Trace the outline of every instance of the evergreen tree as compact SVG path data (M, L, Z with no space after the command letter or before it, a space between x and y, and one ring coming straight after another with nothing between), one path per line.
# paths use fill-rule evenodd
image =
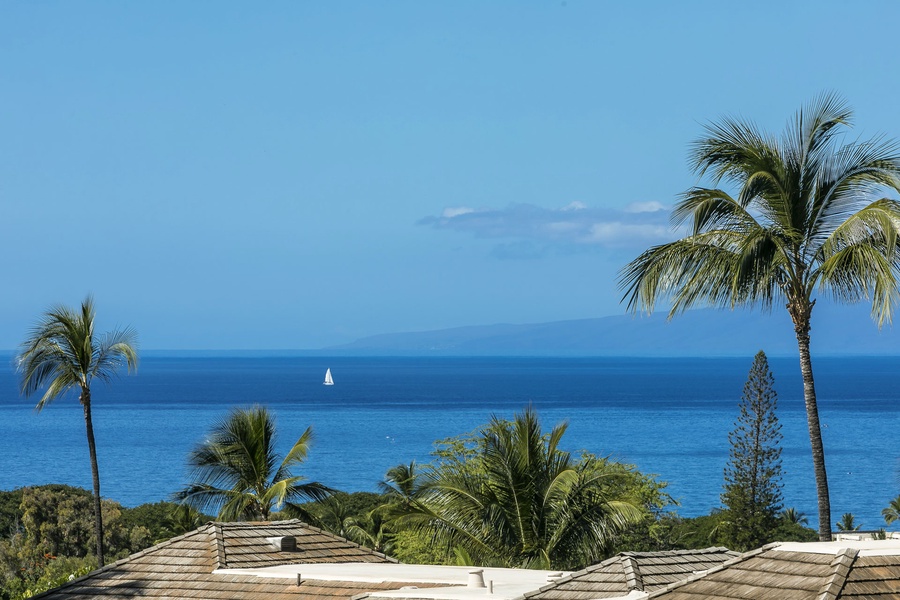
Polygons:
M745 550L758 547L770 541L778 525L778 515L782 508L781 427L776 416L777 394L773 388L774 380L765 354L761 351L756 355L743 391L739 415L733 431L729 433L730 459L724 473L725 480L724 491L721 497L727 514L724 532L727 543L735 549Z

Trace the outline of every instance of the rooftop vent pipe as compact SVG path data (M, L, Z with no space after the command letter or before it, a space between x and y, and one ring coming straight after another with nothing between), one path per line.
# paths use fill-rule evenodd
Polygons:
M296 538L293 536L281 536L279 537L269 537L265 539L272 545L275 550L283 552L293 552L297 551L297 547Z
M486 588L483 575L483 570L477 570L469 571L468 576L468 583L467 587L472 588Z

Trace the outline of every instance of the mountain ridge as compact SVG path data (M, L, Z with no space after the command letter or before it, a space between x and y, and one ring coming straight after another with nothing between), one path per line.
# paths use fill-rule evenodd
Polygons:
M785 310L768 313L746 310L699 309L685 312L667 321L665 312L641 316L623 315L528 324L501 324L459 327L427 331L388 333L364 337L349 343L327 347L321 350L367 355L504 356L615 356L660 357L751 356L761 349L771 356L795 356L798 350L792 324ZM889 327L879 330L869 315L868 307L823 304L815 309L812 323L811 344L814 355L900 355L900 339Z

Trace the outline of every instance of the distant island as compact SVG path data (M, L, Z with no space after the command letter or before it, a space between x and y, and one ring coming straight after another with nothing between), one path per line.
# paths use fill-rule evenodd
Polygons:
M660 357L751 356L762 348L770 356L793 356L798 353L792 325L786 311L778 306L771 314L758 311L705 309L688 311L668 321L665 310L648 317L625 315L534 324L503 324L464 327L418 332L388 333L362 338L353 342L324 348L321 352L352 355L519 356L605 356ZM815 356L872 356L900 355L900 338L889 325L880 330L872 320L867 305L842 306L820 301L813 311L812 349Z

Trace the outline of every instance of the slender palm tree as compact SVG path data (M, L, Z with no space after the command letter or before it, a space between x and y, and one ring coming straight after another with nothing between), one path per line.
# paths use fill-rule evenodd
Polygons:
M188 462L192 470L192 483L175 495L175 499L189 505L202 512L217 514L217 518L224 521L247 520L268 520L275 510L284 510L286 514L307 519L312 518L298 502L309 500L324 500L332 493L331 489L317 482L304 482L304 477L291 474L291 469L305 461L312 439L312 430L308 427L281 460L277 453L275 420L265 407L255 406L248 409L235 409L223 420L215 424L209 436L190 453Z
M900 495L896 499L891 500L888 506L882 510L882 516L887 524L891 524L900 519Z
M96 554L99 566L104 566L103 530L99 472L91 409L92 393L91 386L94 380L108 382L123 365L130 374L137 367L136 334L131 328L113 331L99 337L94 335L95 313L93 299L89 296L83 301L79 311L63 306L53 307L44 314L22 345L17 358L17 366L21 379L21 391L27 398L46 386L46 390L36 406L38 412L54 400L72 390L78 390L84 416L93 483L94 532L96 539Z
M619 277L630 311L650 311L663 298L672 301L669 317L698 305L719 307L760 306L766 311L783 302L791 318L797 340L818 499L819 535L823 541L831 538L830 502L810 351L810 323L817 292L841 302L872 301L872 314L879 326L890 321L894 304L898 301L900 203L882 194L900 189L900 154L896 143L879 139L842 143L838 134L851 119L851 111L840 98L827 93L799 112L780 138L765 133L749 122L729 118L707 127L706 135L694 144L691 160L698 175L710 174L716 187L723 181L737 189L736 197L719 187L688 189L672 212L675 226L690 224L690 233L682 239L648 249L623 269Z
M617 533L629 524L637 522L645 515L638 499L628 496L623 480L628 475L607 461L593 457L577 461L558 447L567 425L557 425L547 434L543 434L536 411L529 408L511 422L494 418L477 439L477 453L447 458L421 475L427 480L419 494L411 500L407 515L399 522L429 533L439 547L465 564L534 568L569 568L593 562L602 554Z

